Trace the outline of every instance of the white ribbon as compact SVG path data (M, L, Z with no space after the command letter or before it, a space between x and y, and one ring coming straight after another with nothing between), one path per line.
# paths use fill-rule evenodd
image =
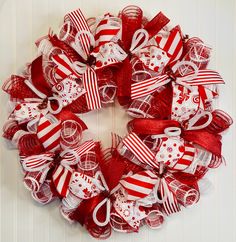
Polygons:
M109 223L110 219L111 207L111 203L110 198L104 198L95 208L92 216L94 221L97 225L102 227L107 225ZM101 187L98 188L102 188L101 190L105 191L105 190L109 192L110 196L111 195L117 191L120 187L120 184L118 185L110 192L104 177L101 172L97 172L95 175L95 177L97 180L100 176L100 178L104 187L99 186ZM97 215L98 211L105 203L106 205L106 217L104 221L102 221L102 222L97 219Z
M181 128L177 127L169 127L164 129L164 134L160 134L154 135L151 136L152 139L156 139L166 137L173 137L180 136L181 132Z
M62 157L62 159L60 163L63 166L68 170L72 172L73 172L73 169L69 166L74 165L76 165L80 160L80 156L78 156L78 155L74 150L70 149L66 149L60 153L60 157Z
M130 50L131 53L135 53L139 51L147 44L149 39L149 35L147 31L144 29L140 29L136 31L133 36L131 45ZM144 37L144 39L140 44L140 42Z
M200 109L199 109L197 113L190 119L188 120L186 130L197 130L206 128L211 123L213 119L213 117L211 113L211 112ZM206 122L200 125L196 126L195 124L203 117L204 117L207 116L208 118Z

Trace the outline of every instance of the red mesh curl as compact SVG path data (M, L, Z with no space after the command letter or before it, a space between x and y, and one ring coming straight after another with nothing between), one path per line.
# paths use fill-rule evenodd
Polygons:
M36 134L24 134L19 140L18 144L19 154L23 156L27 156L39 154L43 152L44 150L44 149Z
M3 128L3 137L7 139L12 140L13 137L15 133L21 129L17 122L14 120L8 120L5 124Z
M11 96L11 98L23 100L25 98L38 98L38 97L25 83L25 78L20 76L14 75L13 75L8 79L6 80L2 87L3 90Z
M173 94L172 89L170 85L168 85L164 90L160 92L161 93L156 92L153 94L153 98L151 100L151 107L149 111L149 114L153 117L159 119L167 119L171 114L171 110L172 100Z

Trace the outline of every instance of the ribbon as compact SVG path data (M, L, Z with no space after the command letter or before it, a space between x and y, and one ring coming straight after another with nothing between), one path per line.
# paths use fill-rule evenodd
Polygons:
M58 166L54 172L52 177L53 181L58 193L63 197L67 196L69 192L69 186L73 171L69 166L74 165L78 163L81 156L86 153L90 150L95 147L95 143L92 141L87 141L82 145L75 149L72 149L68 151L65 150L61 155L62 159L59 166Z
M211 70L197 70L199 71L194 71L187 74L183 76L173 76L173 73L170 75L167 74L151 78L144 81L132 84L131 89L131 98L134 99L140 98L151 94L156 91L159 87L163 86L168 83L174 78L176 84L177 84L190 87L193 86L199 86L200 89L202 85L223 84L224 84L224 82L222 78L219 74L218 72ZM190 62L179 62L178 66L182 65L187 64L192 66L193 64ZM200 94L201 96L201 91Z
M127 200L137 200L146 197L153 190L155 186L160 191L161 199L156 197L159 203L162 203L165 211L168 214L174 213L180 211L180 209L176 193L178 189L183 185L179 184L175 187L176 191L170 187L172 182L176 182L169 170L165 171L164 164L163 162L158 162L155 156L152 152L142 141L135 133L131 133L123 140L123 144L135 155L140 162L148 166L150 170L143 171L136 174L123 179L120 183L125 189L127 193ZM191 187L186 188L188 192L180 199L184 206L191 205L197 201L199 197L198 191L190 188ZM169 136L178 135L180 130L165 129L165 131ZM187 196L194 196L193 200L187 202ZM158 174L154 171L159 170ZM152 154L151 156L148 154ZM185 200L182 199L185 198Z
M145 30L147 30L150 39L156 35L159 32L168 24L170 20L161 12L160 12L147 23L146 24L144 27Z
M59 160L56 157L54 153L49 152L31 156L25 157L21 157L21 161L23 168L26 172L36 172L43 173L42 177L44 178L39 181L42 185L45 180L47 174L51 167L53 167L59 162L59 165L55 169L52 176L52 179L57 191L62 197L66 197L69 192L69 186L70 182L73 172L72 166L76 165L79 161L81 156L86 153L90 150L95 147L95 143L92 141L86 141L85 143L73 149L67 149L61 152L59 156Z
M131 87L132 69L132 65L130 59L132 55L139 56L139 52L145 52L144 48L147 44L150 38L167 24L169 20L161 13L157 14L151 21L147 23L143 29L141 29L142 15L142 10L135 6L128 6L123 10L121 14L122 20L122 37L120 45L124 50L127 54L125 59L121 68L117 71L116 76L116 80L118 88L117 94L119 103L123 106L130 103Z
M187 130L181 129L181 133L180 136L185 140L189 142L191 142L200 146L206 150L219 157L221 157L221 137L220 135L211 133L204 129L198 130ZM134 119L128 123L128 127L130 131L134 132L137 134L144 135L163 134L168 127L172 127L176 129L180 130L181 125L178 121L170 120L147 119Z
M173 66L176 62L177 61L181 59L183 52L183 37L182 32L180 26L177 26L170 30L170 31L168 35L166 37L165 34L161 34L161 32L155 36L154 37L155 41L159 47L160 48L167 54L168 58L166 65L169 64L167 65Z
M97 83L98 79L95 70L114 65L122 61L125 57L123 52L121 48L115 43L111 41L118 33L120 29L116 26L112 26L113 22L109 20L109 16L105 16L103 20L101 20L97 26L95 36L95 38L92 34L90 30L87 22L85 18L80 9L73 11L66 15L65 20L67 22L71 22L77 31L74 42L72 43L74 48L82 58L84 62L78 61L72 62L64 54L63 58L56 57L59 61L56 60L57 65L58 65L56 73L60 75L62 78L71 74L81 77L86 91L86 98L88 106L91 110L100 109L101 107L101 100L99 94L98 84ZM64 61L60 60L64 58ZM55 62L55 56L54 59Z

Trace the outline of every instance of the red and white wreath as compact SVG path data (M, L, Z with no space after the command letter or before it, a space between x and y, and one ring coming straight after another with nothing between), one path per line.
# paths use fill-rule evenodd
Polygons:
M107 13L102 16L86 19L80 9L68 13L64 18L64 23L56 36L50 29L49 34L37 40L38 55L36 59L29 63L19 75L13 75L5 81L2 89L10 95L11 112L3 130L3 136L19 149L20 161L24 176L23 183L31 192L33 199L42 204L47 204L57 199L61 200L60 213L71 223L79 222L94 238L109 238L112 230L123 232L136 232L145 225L153 229L161 227L166 217L198 202L200 195L198 183L210 169L217 168L224 160L221 153L221 135L232 123L232 119L223 111L214 108L214 102L218 95L218 85L225 83L217 71L206 69L210 60L211 50L200 38L183 35L180 26L170 27L169 19L161 12L150 20L144 16L142 10L135 6L128 6L116 16ZM88 128L80 118L80 114L103 108L114 102L115 97L133 119L127 125L128 134L124 138L112 133L112 146L108 149L103 149L100 142L92 140L82 141L82 132Z

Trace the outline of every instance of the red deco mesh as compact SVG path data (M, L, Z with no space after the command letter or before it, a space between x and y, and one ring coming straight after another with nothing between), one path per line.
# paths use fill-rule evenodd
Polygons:
M12 99L18 99L22 100L25 98L38 98L38 97L25 83L25 78L20 76L14 75L13 75L8 79L6 80L2 88L3 90L4 91L9 94Z

